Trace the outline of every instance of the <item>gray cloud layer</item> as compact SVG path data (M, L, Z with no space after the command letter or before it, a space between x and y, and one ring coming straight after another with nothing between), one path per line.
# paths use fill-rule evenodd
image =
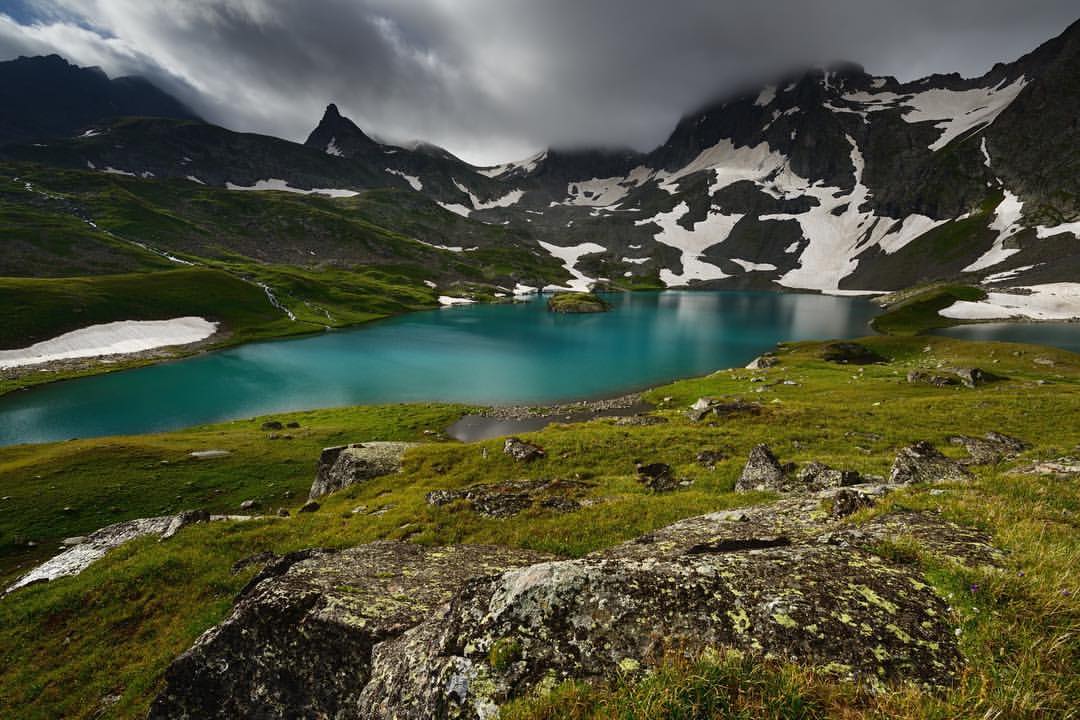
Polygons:
M937 71L979 75L995 62L1012 60L1060 32L1077 17L1076 0L907 0L764 0L756 3L710 0L81 0L36 0L32 10L6 15L0 2L0 59L55 51L82 65L99 65L112 75L142 73L187 101L207 118L231 128L303 140L331 100L359 124L382 138L430 140L480 164L512 159L546 146L609 145L647 149L661 142L681 115L713 97L798 67L844 59L860 62L871 72L911 79Z

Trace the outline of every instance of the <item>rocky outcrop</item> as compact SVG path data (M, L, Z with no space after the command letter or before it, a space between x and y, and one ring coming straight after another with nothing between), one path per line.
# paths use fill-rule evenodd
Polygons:
M442 506L458 501L466 501L471 510L487 517L500 518L510 517L536 505L557 512L570 512L581 508L581 499L589 487L586 483L563 480L517 480L498 483L480 484L457 489L436 490L428 493L426 498L429 505Z
M406 451L417 443L397 442L368 442L360 444L355 444L325 448L319 458L316 476L309 493L309 498L314 499L357 483L362 482L400 471L403 457Z
M770 504L724 511L687 519L582 559L561 561L520 551L478 547L430 548L386 541L335 553L320 551L252 560L266 565L241 594L229 619L200 638L166 673L167 687L152 707L151 719L248 717L299 718L492 718L505 701L531 694L565 679L591 680L642 673L667 654L690 656L722 646L793 661L871 686L906 680L933 687L951 683L962 663L948 609L912 564L894 562L876 553L881 544L907 538L929 555L970 566L999 564L1001 556L983 533L954 525L932 512L892 512L853 527L835 509L842 504L872 505L888 486L865 485L796 494Z
M757 370L767 369L778 365L780 361L773 353L763 353L745 366L746 369Z
M752 449L746 464L735 486L735 492L765 491L785 493L794 492L810 492L831 488L837 488L867 482L857 472L848 470L838 470L819 462L811 462L796 471L796 465L789 463L782 466L767 445L759 444Z
M963 481L971 478L970 474L959 462L943 455L930 442L920 441L899 451L890 471L889 482L895 484L930 483Z
M1031 446L1021 440L995 431L990 431L981 438L969 436L953 436L947 439L952 444L964 447L970 457L969 464L979 465L999 463L1004 460L1013 458Z
M421 622L447 601L472 577L489 575L546 560L548 556L526 551L477 546L427 548L407 543L380 542L338 552L315 551L279 558L264 569L241 595L228 619L199 638L166 672L166 686L149 713L149 719L214 718L361 718L357 703L370 675L373 648Z
M907 381L911 384L923 384L938 387L963 386L969 388L974 388L1001 379L997 376L975 367L957 368L947 372L920 370L910 370L907 376Z

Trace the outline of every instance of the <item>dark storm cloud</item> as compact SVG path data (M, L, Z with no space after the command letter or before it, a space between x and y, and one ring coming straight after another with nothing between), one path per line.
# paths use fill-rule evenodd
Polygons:
M979 75L995 62L1012 60L1060 32L1079 15L1073 0L912 0L905 2L854 0L765 0L759 2L591 0L43 0L18 3L17 12L0 15L0 57L56 51L77 63L100 65L112 74L143 73L179 95L209 119L235 129L259 131L302 141L331 100L372 134L391 139L423 138L482 163L508 159L545 146L609 145L646 149L662 141L680 116L709 99L798 67L844 59L862 63L871 72L910 79L937 71Z

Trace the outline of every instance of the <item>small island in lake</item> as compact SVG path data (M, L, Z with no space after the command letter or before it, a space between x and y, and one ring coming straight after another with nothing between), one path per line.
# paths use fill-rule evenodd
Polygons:
M564 292L553 295L548 301L548 308L551 312L564 313L586 313L605 312L611 309L611 305L593 293L577 292Z

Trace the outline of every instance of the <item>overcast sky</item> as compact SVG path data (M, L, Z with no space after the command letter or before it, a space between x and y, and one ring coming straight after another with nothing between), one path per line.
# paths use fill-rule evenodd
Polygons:
M539 0L0 0L0 59L55 52L80 65L99 65L111 75L143 74L183 99L209 120L236 130L263 132L302 142L331 101L369 132L385 139L428 139L479 165L515 159L547 146L629 146L645 150L662 142L680 116L710 99L797 67L845 59L863 64L869 72L913 79L936 71L980 75L995 62L1012 60L1060 32L1080 14L1075 0Z

